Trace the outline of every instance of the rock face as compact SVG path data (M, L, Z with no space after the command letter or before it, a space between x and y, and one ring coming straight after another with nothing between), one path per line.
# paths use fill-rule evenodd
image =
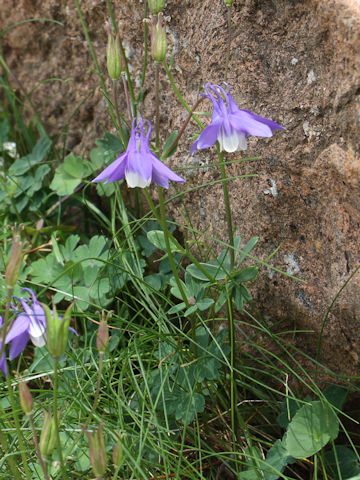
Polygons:
M256 178L236 179L229 183L235 227L245 240L254 235L261 236L255 255L264 260L277 246L282 247L272 261L274 266L306 281L302 283L265 268L261 269L259 282L252 289L257 307L269 321L314 331L296 338L298 345L313 354L316 349L319 332L324 326L321 361L348 374L357 372L360 347L360 275L354 275L345 288L341 289L360 263L359 231L360 215L359 179L360 123L360 9L358 0L235 0L232 12L233 37L228 82L239 106L276 121L286 127L286 131L278 132L270 140L250 138L247 157L261 156L261 160L233 164L227 168L229 176L257 173ZM10 68L28 92L33 91L32 99L53 134L63 133L69 120L69 136L58 136L70 148L87 155L98 137L110 126L97 76L92 72L93 63L74 2L61 2L54 0L2 0L0 12L1 26L10 25L25 19L45 17L63 23L59 25L47 21L27 23L7 31L2 39L3 53ZM168 27L169 49L174 61L173 74L180 91L190 105L194 104L206 81L221 83L224 79L226 51L226 9L222 0L169 0L166 14L170 16ZM225 215L220 185L216 184L199 189L184 197L195 229L226 241ZM113 0L133 76L139 81L143 56L143 24L144 4L139 0ZM80 3L101 68L105 69L106 35L104 25L107 19L106 1L86 0ZM187 115L161 72L162 126L164 139L172 130L180 128ZM172 166L215 164L216 156L213 149L199 152L193 157L189 156L190 137L197 129L193 125L188 128L178 152L169 160ZM153 119L153 67L150 63L145 85L146 89L141 113L145 118ZM217 168L203 168L188 176L188 187L201 185L219 178ZM328 308L340 291L325 324L323 320ZM227 154L226 160L245 158L239 153ZM125 109L125 101L121 98L121 108Z

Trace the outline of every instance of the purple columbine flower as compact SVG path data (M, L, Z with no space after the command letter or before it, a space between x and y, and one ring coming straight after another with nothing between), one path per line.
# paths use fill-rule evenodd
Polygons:
M23 312L19 313L6 337L5 343L11 343L9 354L9 359L11 360L17 357L25 348L30 338L35 346L43 347L46 342L46 320L45 311L38 301L33 291L27 288L23 288L22 290L26 290L31 294L32 300L25 297L18 299L23 309Z
M271 137L274 130L285 128L273 121L255 114L247 110L243 110L238 107L231 94L228 84L224 82L226 89L218 85L205 84L205 89L208 95L201 95L210 99L213 104L213 113L211 123L204 129L191 148L192 155L198 149L203 149L211 147L217 141L219 141L221 151L233 152L247 149L247 136L252 135L262 137Z
M146 136L144 134L144 126L143 121L140 117L136 125L136 119L133 120L130 139L126 151L93 180L94 183L106 180L106 183L121 180L125 178L128 186L132 188L137 187L144 188L150 185L151 181L165 188L169 188L169 180L177 182L185 182L185 180L177 175L159 160L157 156L150 151L149 140L151 132L151 124L148 120L148 130Z
M7 370L6 363L5 352L4 352L1 357L0 360L0 368L3 372L6 377L7 375ZM3 319L0 315L0 331L1 333L1 328L3 324ZM2 342L0 339L0 353L2 349Z

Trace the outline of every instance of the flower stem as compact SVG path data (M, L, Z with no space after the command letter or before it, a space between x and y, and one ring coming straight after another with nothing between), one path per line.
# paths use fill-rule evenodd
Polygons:
M160 114L159 107L160 103L159 94L159 74L160 66L158 62L155 62L155 132L156 138L155 142L157 150L159 150L160 146Z
M40 451L38 440L36 432L35 427L33 416L31 413L29 416L29 420L31 427L33 438L37 456L39 460L41 467L43 471L45 480L49 480L49 475L48 477L46 465Z
M227 48L226 66L225 73L225 81L227 81L228 75L228 70L231 52L231 42L232 38L231 25L231 7L227 7L227 23L228 29Z
M172 143L168 149L167 147L167 152L171 152L175 147L178 143L186 128L193 114L193 113L202 101L203 101L204 97L200 97L197 101L192 108L185 121L178 133L176 137Z
M220 147L218 142L216 142L217 154L218 154L220 171L221 171L222 183L223 193L225 206L226 220L227 224L228 236L230 247L230 271L234 268L234 237L232 221L230 201L229 196L227 179L225 166L222 152L220 151Z
M59 428L59 424L58 401L58 358L54 358L54 397L53 395L54 403L54 419L56 435L57 448L63 477L66 480L68 479L65 466L63 457L60 437Z
M25 447L19 421L17 408L16 407L14 395L10 378L10 374L7 377L7 386L9 394L11 406L14 418L15 426L17 434L22 461L26 476L27 480L31 480L31 474L30 470L28 466L28 462L25 453Z
M163 229L166 248L169 260L170 265L175 279L183 300L188 309L190 305L178 273L176 265L171 248L170 241L170 237L171 235L167 228L164 198L162 187L158 187L160 214L158 213L156 208L147 189L144 189L145 195L150 207L157 219Z

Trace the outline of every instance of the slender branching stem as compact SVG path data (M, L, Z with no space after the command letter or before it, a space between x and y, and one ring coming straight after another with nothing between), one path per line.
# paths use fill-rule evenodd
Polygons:
M54 358L54 393L53 397L54 403L54 418L56 437L57 447L63 478L66 480L68 479L63 456L59 428L59 423L58 400L58 378L59 374L58 369L58 358Z
M184 123L178 133L176 137L170 146L167 150L167 152L171 152L175 147L178 143L186 128L194 112L202 101L204 100L204 97L200 97L191 109Z
M39 444L36 432L33 416L31 413L29 416L29 420L32 432L33 440L35 447L36 453L40 463L41 467L42 468L45 480L49 480L49 477L47 473L47 468L43 458L40 451Z

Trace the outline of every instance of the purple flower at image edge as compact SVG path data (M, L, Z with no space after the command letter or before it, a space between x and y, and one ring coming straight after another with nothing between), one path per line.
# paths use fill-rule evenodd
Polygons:
M31 299L24 297L16 299L20 302L23 309L23 311L19 313L11 327L6 337L5 343L11 343L9 353L9 359L11 360L17 357L25 348L30 338L35 346L43 347L46 342L46 320L45 311L38 301L33 291L27 288L23 288L22 290L27 290L30 294L32 298L32 304Z
M96 183L106 180L106 183L125 179L129 188L137 187L144 188L150 185L151 181L164 188L169 188L169 180L176 182L185 182L185 180L176 174L163 163L158 158L150 149L149 142L151 131L151 124L148 120L148 129L146 137L144 133L144 123L141 117L137 122L133 120L129 142L126 151L123 153L110 165L92 181Z
M7 370L6 363L5 352L4 352L1 357L0 360L0 368L4 374L6 377L7 375ZM3 323L3 319L0 315L0 328L2 327ZM2 349L2 342L0 339L0 353Z
M227 90L220 86L206 83L205 88L207 95L201 94L212 101L213 107L213 111L211 123L203 130L190 149L193 155L197 149L205 149L210 147L219 141L221 151L233 152L247 149L247 137L250 135L262 137L272 137L273 131L285 128L273 121L255 114L247 110L240 109L232 97L228 84L224 82Z

